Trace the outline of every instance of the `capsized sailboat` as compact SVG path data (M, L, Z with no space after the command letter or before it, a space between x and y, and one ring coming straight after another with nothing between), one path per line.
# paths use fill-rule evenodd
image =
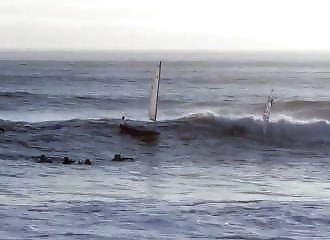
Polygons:
M150 95L150 99L148 113L149 119L155 122L157 119L158 104L159 86L161 71L162 62L160 62L154 79L152 79ZM121 132L129 134L133 136L142 137L148 137L146 138L152 137L150 138L156 137L160 134L159 132L151 129L149 129L143 126L132 126L126 123L121 123L120 126Z
M270 115L271 113L271 109L274 101L273 92L273 88L271 92L271 93L268 97L267 102L266 102L263 114L263 133L266 134L268 128Z

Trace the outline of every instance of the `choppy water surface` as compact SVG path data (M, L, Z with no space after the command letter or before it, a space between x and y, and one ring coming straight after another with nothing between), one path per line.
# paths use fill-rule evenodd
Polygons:
M1 126L7 130L0 140L0 233L1 239L248 239L329 239L330 235L330 190L329 186L330 108L329 88L330 68L328 57L299 58L262 56L252 58L233 55L186 58L172 58L168 54L164 61L160 88L159 119L155 126L162 134L157 142L147 143L119 133L118 124L123 113L130 119L132 124L155 125L147 121L148 89L157 66L155 59L124 55L119 58L111 57L106 59L85 61L70 60L0 60L0 112ZM60 160L47 164L36 163L33 157L42 154L58 158L68 156L76 160L90 158L94 165L63 165ZM266 98L272 88L275 99L269 130L265 136L262 131L261 115ZM112 156L117 153L134 157L135 162L111 162ZM242 136L233 136L226 131L234 126L243 127L247 132Z

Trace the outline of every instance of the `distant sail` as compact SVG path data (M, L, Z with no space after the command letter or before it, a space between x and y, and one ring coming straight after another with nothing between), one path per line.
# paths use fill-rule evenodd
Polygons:
M265 105L265 108L263 114L263 119L264 123L263 126L263 130L264 134L266 133L268 126L269 120L274 99L272 95L273 91L272 89L270 96L269 94L268 99Z
M152 80L151 87L150 103L149 108L149 119L155 121L156 121L157 117L158 99L159 85L161 70L161 66L162 62L160 62L159 65L156 75L156 77Z

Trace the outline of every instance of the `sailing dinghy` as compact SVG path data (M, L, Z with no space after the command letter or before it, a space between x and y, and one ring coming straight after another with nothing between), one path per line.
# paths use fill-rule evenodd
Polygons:
M149 119L155 122L157 119L158 102L159 84L160 79L161 69L162 62L160 62L156 73L156 77L152 80L151 87L150 100L149 105L149 109L148 113ZM121 123L120 126L121 132L124 133L134 136L139 137L154 138L161 134L160 133L154 130L146 128L147 127L141 126L133 126L126 123Z

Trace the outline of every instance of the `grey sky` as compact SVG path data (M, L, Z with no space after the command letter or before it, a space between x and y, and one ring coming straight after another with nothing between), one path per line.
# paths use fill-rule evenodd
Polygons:
M330 1L323 0L160 0L0 0L0 49L78 50L82 49L91 50L223 50L330 50L330 35L328 30Z

